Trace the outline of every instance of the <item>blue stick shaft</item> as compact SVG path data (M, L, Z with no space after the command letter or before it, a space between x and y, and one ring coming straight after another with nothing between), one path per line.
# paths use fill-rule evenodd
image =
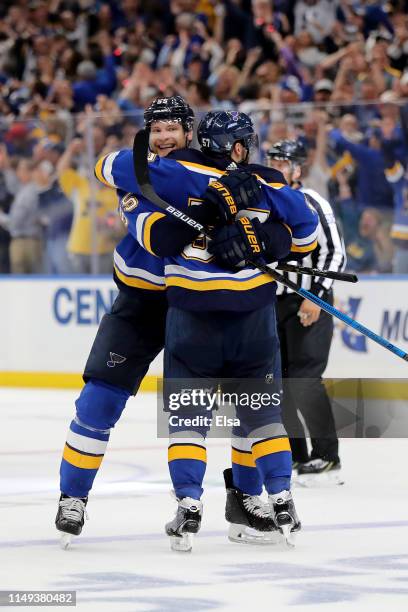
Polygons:
M246 262L248 265L252 265L266 273L285 286L291 289L295 292L319 306L322 310L344 322L346 324L353 328L404 360L408 362L408 353L399 348L384 338L329 304L309 291L299 287L293 282L265 264L258 263Z
M307 290L301 288L296 291L301 296L313 302L325 311L361 333L408 362L408 353L399 348L384 338L337 309Z

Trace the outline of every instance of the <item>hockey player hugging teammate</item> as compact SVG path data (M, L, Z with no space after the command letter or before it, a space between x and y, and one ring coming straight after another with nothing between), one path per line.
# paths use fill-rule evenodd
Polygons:
M142 196L134 174L132 151L124 150L110 154L97 164L97 178L118 190L129 232L147 252L163 259L169 309L167 314L164 370L165 379L202 379L202 387L209 378L263 379L267 376L280 377L280 364L275 315L275 284L272 278L243 262L258 257L269 263L285 257L292 251L308 253L316 246L317 216L306 203L303 194L292 190L282 182L269 184L266 179L257 181L247 172L242 177L240 170L256 140L251 121L242 113L212 112L200 124L198 134L203 153L193 150L175 152L166 157L150 156L150 178L157 194L204 225L213 227L212 241L176 219L167 216ZM260 411L251 411L237 405L240 428L234 432L233 478L228 487L238 494L240 503L260 493L258 486L254 490L246 467L256 468L269 496L269 507L260 509L269 516L270 530L281 534L290 542L292 533L300 528L290 491L291 459L290 445L282 424L279 405ZM165 527L175 549L190 550L189 534L199 531L202 511L201 495L206 463L206 437L208 426L170 427L169 468L178 504L177 516ZM242 193L250 193L250 198L226 199L222 186L235 192L240 179L246 186ZM129 192L135 199L135 207L127 206Z

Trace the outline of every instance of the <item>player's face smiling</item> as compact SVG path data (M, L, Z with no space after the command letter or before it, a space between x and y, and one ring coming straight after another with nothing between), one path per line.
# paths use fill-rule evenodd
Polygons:
M167 122L163 121L157 121L152 123L151 128L149 145L152 151L161 157L168 155L171 151L186 147L186 135L181 124L176 121Z

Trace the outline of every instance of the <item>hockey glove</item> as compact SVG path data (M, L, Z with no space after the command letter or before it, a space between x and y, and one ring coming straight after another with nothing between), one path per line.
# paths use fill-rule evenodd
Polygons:
M216 181L211 182L203 195L205 203L209 203L218 213L218 215L223 223L229 223L235 220L235 216L238 211L256 207L261 201L263 196L261 186L255 176L248 172L236 170L226 174Z
M263 239L263 231L260 223L258 219L249 220L245 215L231 225L227 225L215 231L208 247L208 251L215 256L216 262L223 267L233 268L249 259L254 260L262 256L265 250L265 245Z

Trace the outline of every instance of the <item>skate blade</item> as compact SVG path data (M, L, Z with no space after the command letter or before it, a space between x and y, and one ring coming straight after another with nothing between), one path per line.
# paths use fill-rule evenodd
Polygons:
M228 538L231 542L255 545L269 545L278 544L281 540L281 534L277 531L265 532L261 532L244 525L230 524L228 535Z
M296 535L291 531L292 525L293 524L287 524L289 525L285 525L280 528L282 537L284 542L288 548L293 548L295 547Z
M72 535L68 533L67 533L60 532L60 545L63 550L67 550L69 547L72 541Z
M332 472L323 472L319 474L304 474L298 475L293 479L293 483L299 487L310 488L321 488L339 486L344 485L345 482L340 473Z
M170 536L170 540L171 550L178 552L192 552L193 534L189 533L183 533L181 537L175 536Z

